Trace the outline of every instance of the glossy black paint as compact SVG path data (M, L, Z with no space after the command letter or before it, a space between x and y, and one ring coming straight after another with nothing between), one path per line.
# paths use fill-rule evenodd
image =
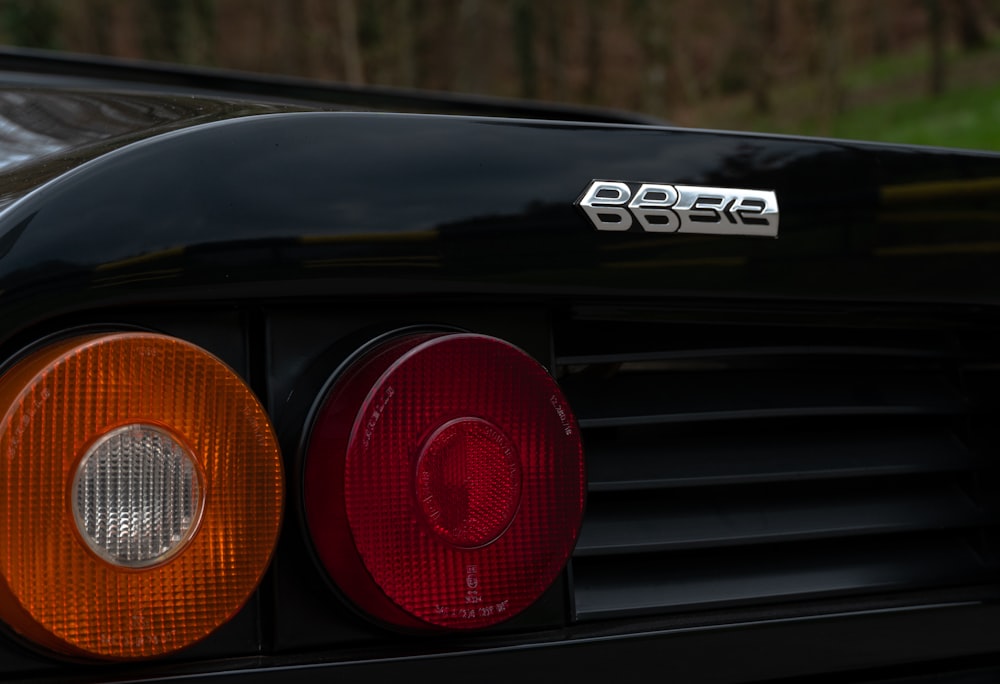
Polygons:
M133 125L116 128L93 117L66 132L57 150L38 148L0 175L0 188L13 201L0 212L0 350L6 355L67 323L140 325L197 341L239 368L265 399L292 452L301 417L288 397L301 389L306 367L337 338L352 339L388 313L394 324L448 324L500 335L544 359L548 351L547 319L556 304L586 300L671 306L780 308L822 317L832 310L865 309L852 319L864 325L881 310L948 311L949 322L998 304L1000 277L992 264L1000 245L1000 156L985 154L635 126L369 113L285 113L271 108L179 98L72 96L135 115ZM199 677L209 672L255 681L408 677L488 681L595 677L649 681L649 668L684 681L732 681L797 676L836 668L862 671L933 659L941 669L992 665L1000 619L994 589L912 598L880 607L823 604L817 614L797 606L763 615L753 609L693 618L675 616L560 628L562 595L543 608L543 619L506 632L414 643L351 620L308 568L300 537L289 531L259 598L216 636L177 657L149 664L79 668L80 680ZM775 189L782 212L778 239L597 232L572 203L593 178ZM63 679L71 670L43 655L14 652L9 671Z
M999 292L1000 274L993 267L1000 202L1000 157L986 154L644 127L385 114L297 113L241 118L182 129L118 148L112 140L105 154L44 184L0 214L0 312L9 333L49 313L153 298L379 294L401 292L556 296L567 293L668 297L822 299L993 304ZM779 238L596 232L572 203L593 178L603 178L775 189L781 212Z
M11 75L0 73L0 165L0 209L35 187L117 147L180 128L241 116L297 110L292 107L175 95L170 96L39 89L29 81L15 85L3 82Z

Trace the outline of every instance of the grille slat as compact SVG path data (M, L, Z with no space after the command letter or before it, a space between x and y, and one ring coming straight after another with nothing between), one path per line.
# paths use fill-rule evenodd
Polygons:
M776 482L839 479L858 477L943 473L969 469L971 458L966 447L947 429L913 425L839 432L818 430L810 433L777 431L753 435L700 435L694 438L676 437L665 443L662 434L630 435L615 434L605 439L593 434L588 441L587 458L589 491L593 493Z
M769 324L707 322L695 316L673 322L667 313L644 310L632 321L624 310L593 307L558 321L554 329L555 372L578 417L587 453L589 505L572 564L575 616L582 620L749 604L762 605L818 597L892 592L998 579L992 540L999 522L980 473L982 460L968 431L978 409L962 388L962 342L958 332L880 328L869 320L857 328L831 329L784 320Z
M588 516L577 545L577 556L645 553L658 551L745 545L904 532L917 530L971 527L983 522L983 514L959 487L925 484L898 492L879 487L867 491L852 489L836 491L795 488L795 492L755 492L751 498L729 488L712 492L686 492L684 496L657 492L643 496L627 495L592 499Z
M577 619L596 619L739 605L840 596L845 594L892 591L988 580L994 577L976 553L960 540L933 538L851 546L832 544L794 545L790 548L741 549L739 553L684 555L665 554L627 565L615 558L587 558L574 562L575 604Z
M762 358L778 356L789 357L797 356L808 357L835 355L842 357L851 356L866 358L881 357L896 359L945 359L948 355L940 350L928 349L921 349L845 346L838 347L817 345L808 347L794 346L765 346L708 348L695 350L683 349L674 351L624 352L587 355L569 355L556 358L556 364L562 366L576 366L594 364L672 362L692 360L751 358Z
M961 398L953 387L935 374L915 378L903 373L854 375L841 373L814 373L806 385L800 372L730 370L721 368L715 371L622 372L616 369L611 377L600 378L597 374L571 374L564 379L563 387L576 412L582 427L624 427L637 425L831 416L955 415L965 410Z

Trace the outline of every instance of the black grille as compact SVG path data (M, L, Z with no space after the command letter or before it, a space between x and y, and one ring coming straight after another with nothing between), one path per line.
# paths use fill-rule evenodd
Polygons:
M849 595L868 595L970 584L997 579L991 542L996 521L975 426L986 414L965 385L969 356L962 332L944 327L922 328L878 318L844 327L792 319L753 322L708 320L656 311L596 307L578 308L555 325L555 370L582 425L589 472L588 510L572 564L576 620L582 620Z

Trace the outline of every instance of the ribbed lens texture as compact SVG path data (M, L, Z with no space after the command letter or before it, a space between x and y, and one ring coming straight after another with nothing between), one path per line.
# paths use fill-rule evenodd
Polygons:
M576 541L582 515L585 492L584 466L577 425L558 386L536 361L508 343L481 335L451 334L417 342L417 346L396 343L400 352L390 366L374 361L387 355L381 347L359 362L335 386L317 418L307 458L306 511L318 554L335 581L366 613L401 627L430 626L463 629L486 627L510 618L536 601L562 571ZM337 427L347 419L354 425L348 438Z
M102 557L127 567L144 567L161 562L180 549L194 531L203 501L203 493L193 456L166 431L153 426L133 425L117 429L99 439L85 456L78 469L74 489L74 506L77 525L86 542Z
M119 333L75 340L41 350L0 378L0 616L26 637L60 652L117 659L148 657L171 652L203 638L234 615L251 595L266 568L275 544L283 505L283 475L277 441L260 404L239 377L215 357L189 343L157 334ZM90 549L84 538L127 560L155 559L145 567L124 568ZM184 526L194 524L198 530L184 543ZM175 544L172 557L155 556ZM204 506L198 521L197 502L203 497ZM84 535L76 517L84 512ZM187 461L197 461L197 478Z
M560 396L554 382L534 360L509 345L483 337L458 335L431 341L414 350L383 377L381 385L362 410L358 423L362 437L353 439L346 462L347 512L360 555L375 580L391 599L412 614L431 623L458 628L481 627L504 619L533 603L561 571L573 547L582 514L584 484L580 446L576 434L569 435L550 398ZM431 533L414 508L414 455L420 436L457 416L487 418L517 449L524 487L517 516L505 535L479 550L457 548ZM392 398L383 406L386 389L393 388Z
M492 542L507 528L517 509L520 499L520 459L512 444L498 428L479 418L466 418L448 422L432 434L425 445L417 465L417 496L428 524L444 540L459 547L474 548Z

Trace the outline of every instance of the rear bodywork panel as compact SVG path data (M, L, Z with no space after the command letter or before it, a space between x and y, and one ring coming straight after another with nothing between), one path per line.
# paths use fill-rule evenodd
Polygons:
M277 426L290 475L288 515L274 565L254 599L233 621L199 645L163 661L124 666L70 664L32 650L12 635L0 635L0 676L81 681L214 675L255 681L389 678L575 679L583 682L662 675L680 681L749 681L846 672L854 680L950 673L987 677L997 661L1000 620L995 506L996 306L1000 290L1000 157L985 153L689 130L637 124L339 111L191 96L21 88L7 90L0 189L0 362L7 363L41 340L76 330L142 328L183 337L215 352L249 381ZM479 635L408 637L373 627L337 600L309 556L295 498L303 422L323 380L357 345L376 334L411 325L441 325L501 336L531 353L559 379L584 428L592 496L577 557L539 604L503 626ZM775 191L780 211L778 238L598 231L575 203L594 179Z

